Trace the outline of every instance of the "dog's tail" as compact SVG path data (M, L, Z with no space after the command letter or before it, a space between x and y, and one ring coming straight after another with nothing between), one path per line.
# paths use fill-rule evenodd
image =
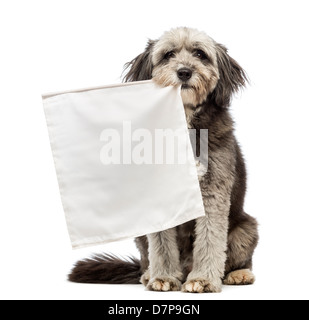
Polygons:
M138 284L141 276L141 266L140 261L133 257L123 260L113 255L107 254L100 255L96 255L88 259L82 260L77 262L68 277L68 280L72 282L83 283L108 284Z

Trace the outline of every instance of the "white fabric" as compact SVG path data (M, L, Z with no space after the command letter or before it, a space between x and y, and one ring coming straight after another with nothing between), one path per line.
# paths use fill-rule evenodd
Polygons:
M132 83L53 94L43 95L43 102L54 160L69 233L73 248L100 244L153 233L171 228L204 215L204 210L192 148L190 142L184 111L179 88L170 87L160 88L150 80ZM154 133L156 129L171 129L176 131L182 144L186 146L189 160L184 164L103 164L100 156L105 142L100 139L103 130L111 128L123 131L123 121L131 121L132 131L142 128ZM126 135L124 145L128 146L130 138Z

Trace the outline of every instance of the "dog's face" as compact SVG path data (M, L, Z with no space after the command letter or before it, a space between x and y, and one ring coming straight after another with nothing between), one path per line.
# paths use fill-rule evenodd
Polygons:
M152 75L154 81L163 86L175 85L181 85L182 100L185 105L191 105L195 106L202 103L209 93L213 91L217 84L219 77L219 72L217 62L216 49L214 41L204 33L198 31L193 29L182 28L178 28L165 33L153 46L152 57L153 70Z
M181 85L181 92L184 105L189 106L193 108L207 101L218 107L226 107L229 105L231 96L235 92L242 86L244 86L247 79L244 71L235 60L228 55L225 47L217 43L203 32L194 29L186 28L177 28L165 33L157 40L150 40L145 51L130 62L125 67L130 69L125 77L125 81L135 81L152 79L160 85L165 86L173 85L174 86Z

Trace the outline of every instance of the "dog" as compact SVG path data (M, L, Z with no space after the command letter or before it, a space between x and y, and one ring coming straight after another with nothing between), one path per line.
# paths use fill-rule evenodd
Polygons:
M134 258L123 260L111 255L100 255L78 262L69 276L69 281L85 283L123 283L130 284L142 282L149 290L160 291L181 291L194 293L217 292L222 291L222 283L229 285L246 285L253 284L255 280L252 270L252 257L258 242L258 225L256 219L245 213L243 208L246 189L246 169L242 154L233 132L233 121L229 112L232 95L245 86L248 80L245 72L235 60L229 56L226 47L216 42L203 32L189 28L182 27L173 29L165 33L157 40L149 40L144 52L139 55L125 66L126 74L124 78L126 82L152 79L161 86L181 86L181 94L185 110L188 126L197 130L208 129L208 169L199 163L198 172L205 210L205 216L172 229L137 238L135 242L141 254L141 261Z

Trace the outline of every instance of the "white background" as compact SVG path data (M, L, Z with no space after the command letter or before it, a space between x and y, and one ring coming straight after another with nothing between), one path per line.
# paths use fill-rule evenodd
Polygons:
M309 47L308 42L308 1L205 1L136 1L55 0L51 1L34 0L22 1L0 1L0 192L0 244L1 248L0 267L0 299L267 299L308 299L309 235L308 183L309 179L308 130L309 105L308 72ZM96 86L119 82L123 65L142 51L148 38L157 38L166 30L177 26L188 26L203 30L230 49L230 54L247 70L252 84L234 100L232 108L236 124L236 132L248 163L249 181L246 211L259 219L261 240L254 258L254 270L257 277L256 285L249 287L224 287L222 294L196 295L177 293L160 293L146 292L142 286L79 285L66 282L66 276L75 260L88 256L90 252L111 252L125 255L137 253L132 240L75 251L71 250L60 199L40 95L46 92Z

